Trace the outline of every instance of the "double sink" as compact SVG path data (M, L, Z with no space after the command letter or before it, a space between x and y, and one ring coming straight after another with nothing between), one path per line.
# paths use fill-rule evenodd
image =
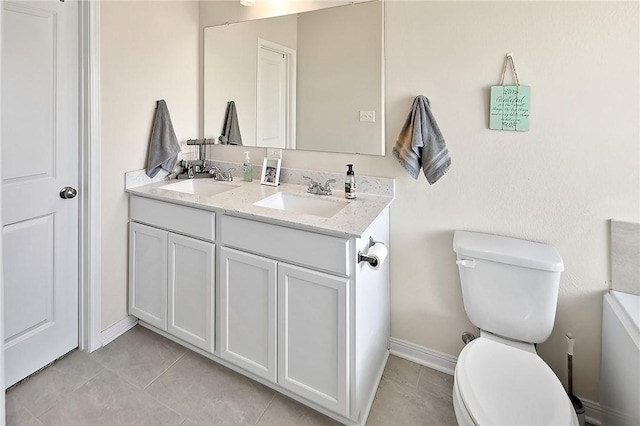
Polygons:
M328 218L332 217L346 206L348 202L331 198L321 198L321 196L295 193L291 192L278 192L253 203L254 206L263 207L278 210L305 214ZM218 181L211 179L190 179L177 182L173 182L159 187L161 189L194 195L205 196L214 196L236 188L239 186L231 183Z

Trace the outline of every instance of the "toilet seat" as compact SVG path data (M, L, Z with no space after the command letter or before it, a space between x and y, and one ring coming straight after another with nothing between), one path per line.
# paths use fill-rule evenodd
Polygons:
M466 345L458 359L455 371L455 384L454 395L460 399L458 403L475 425L578 425L573 407L560 381L544 361L536 354L485 338L481 337Z

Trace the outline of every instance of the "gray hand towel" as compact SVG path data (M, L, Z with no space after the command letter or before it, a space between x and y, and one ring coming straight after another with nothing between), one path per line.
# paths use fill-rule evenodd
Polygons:
M227 107L222 130L222 134L219 138L219 140L222 144L239 145L243 145L239 127L237 114L235 105L235 101L228 101Z
M407 118L393 150L393 154L412 177L417 180L421 167L428 182L433 185L447 172L451 164L451 160L444 139L436 122L430 110L430 103L426 97L419 95L414 100L411 112Z
M149 145L146 173L152 179L162 168L168 172L171 173L177 162L177 157L181 150L173 127L167 106L165 100L158 100Z

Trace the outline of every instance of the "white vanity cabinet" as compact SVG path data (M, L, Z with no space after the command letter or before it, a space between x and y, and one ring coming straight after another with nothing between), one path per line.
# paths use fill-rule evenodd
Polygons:
M213 240L215 225L215 213L139 197L132 197L130 206L129 269L129 312L140 319L193 345L209 352L214 350L213 318L215 267L215 246ZM197 236L201 239L181 234Z
M380 271L367 290L375 297L375 303L368 307L376 319L369 324L356 324L355 301L365 302L367 297L365 293L358 297L354 292L353 280L364 266L357 264L356 246L361 245L360 239L334 236L224 215L220 223L221 264L220 279L220 356L234 364L267 379L293 394L344 417L357 417L371 389L357 388L359 379L367 386L375 386L373 377L386 357L388 332L387 271ZM388 239L386 211L377 230L379 239ZM361 332L361 349L356 344L355 334ZM357 357L370 360L357 367ZM370 351L369 355L358 351Z
M358 262L358 252L368 253L370 238L388 245L389 208L387 204L354 235L340 230L340 222L325 229L322 222L302 217L300 223L244 213L230 208L192 207L133 194L130 199L129 295L130 313L140 319L143 325L243 374L291 397L345 424L364 424L388 357L389 319L388 261L375 271L365 262Z
M343 415L347 415L347 299L349 280L309 269L295 266L264 257L229 248L224 246L221 250L220 297L220 356L238 366L319 404Z

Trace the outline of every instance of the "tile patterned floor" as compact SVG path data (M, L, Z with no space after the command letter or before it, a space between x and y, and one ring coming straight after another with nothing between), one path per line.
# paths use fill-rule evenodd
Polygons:
M303 405L233 371L188 350L140 326L137 326L107 346L91 354L75 351L6 393L7 425L279 425L337 425L335 421ZM456 425L451 396L453 377L391 355L388 362L366 425Z

